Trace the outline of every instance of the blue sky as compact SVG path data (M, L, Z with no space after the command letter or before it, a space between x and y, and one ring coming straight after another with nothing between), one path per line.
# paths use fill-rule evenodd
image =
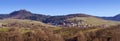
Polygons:
M0 0L0 14L8 14L13 11L23 9L25 9L34 13L42 14L49 15L64 15L78 13L83 13L91 15L100 16L112 16L116 15L120 13L120 0Z

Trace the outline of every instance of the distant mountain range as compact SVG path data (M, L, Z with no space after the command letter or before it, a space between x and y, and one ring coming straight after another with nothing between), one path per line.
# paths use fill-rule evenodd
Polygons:
M116 21L120 21L120 14L116 15L112 17L100 17L106 20L111 20Z
M103 17L95 16L84 14L78 14L80 13L76 14L63 15L59 16L53 16L38 14L32 13L28 11L24 10L18 10L20 11L15 11L9 14L0 14L0 19L26 19L31 20L40 21L44 23L55 25L60 26L67 26L72 27L73 25L73 27L77 26L77 28L79 24L79 26L82 25L80 26L84 25L88 26L95 25L101 25L105 24L103 25L108 24L108 22L109 22L110 25L110 23L113 24L118 22L112 22L115 21L120 21L120 14L117 15L113 17ZM113 20L111 21L108 20Z

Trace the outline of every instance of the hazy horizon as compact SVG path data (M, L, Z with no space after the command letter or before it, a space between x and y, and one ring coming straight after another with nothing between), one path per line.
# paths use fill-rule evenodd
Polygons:
M114 16L120 13L120 8L119 10L120 4L119 6L120 2L119 4L120 1L118 0L1 0L0 4L1 8L0 7L1 11L0 9L0 14L8 14L14 11L22 9L25 9L34 13L48 15L53 15L51 16L60 15L65 15L77 13L82 13L90 15L99 16Z

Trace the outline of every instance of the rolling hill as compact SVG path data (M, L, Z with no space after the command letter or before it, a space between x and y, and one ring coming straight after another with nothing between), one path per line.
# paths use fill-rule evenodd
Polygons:
M43 21L48 17L50 17L46 15L36 14L32 13L26 10L20 10L18 11L14 11L9 14L0 14L0 19L23 19L36 20Z
M47 24L37 21L31 20L27 20L23 19L25 20L21 19L4 19L0 20L0 27L3 28L22 28L33 29L42 28L40 29L44 28L55 29L60 29L62 27L59 27Z
M86 27L93 26L107 26L119 24L120 22L116 21L107 20L100 18L99 18L96 16L89 15L85 14L69 14L71 15L58 16L53 16L48 18L43 22L45 23L49 23L53 25L61 26L70 27L85 27L88 26Z
M68 15L54 16L43 15L39 14L35 14L25 10L18 10L20 11L15 11L9 14L0 14L0 41L119 41L120 39L119 40L120 36L120 32L119 34L120 30L119 30L120 28L120 22L116 21L107 20L103 19L100 17L84 14L72 14Z
M32 13L26 10L18 10L20 11L15 11L9 14L2 14L0 15L0 19L25 19L39 21L43 23L48 24L59 26L60 26L64 27L62 26L67 27L84 27L89 26L87 27L92 26L99 26L103 25L106 26L120 23L118 22L107 20L108 18L107 19L102 17L99 17L99 18L96 16L89 15L85 14L77 13L79 14L71 14L67 15L55 16L51 16L38 14ZM109 19L111 19L110 17ZM117 19L119 19L118 17Z
M0 41L63 41L63 40L60 35L56 34L53 33L54 30L58 30L62 28L60 27L54 26L46 24L45 24L41 22L30 20L15 19L4 19L0 20Z
M75 18L70 18L65 20L65 23L66 25L71 24L68 26L72 26L75 27L73 26L77 27L75 26L80 27L82 26L82 27L86 26L90 27L91 26L108 26L113 25L120 24L120 22L113 21L105 20L99 18L91 17L73 17Z

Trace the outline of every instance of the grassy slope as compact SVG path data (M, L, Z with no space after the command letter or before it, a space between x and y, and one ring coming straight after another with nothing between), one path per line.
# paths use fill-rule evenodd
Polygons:
M63 41L63 40L60 35L56 34L53 33L53 30L57 30L62 28L60 27L50 25L46 24L45 24L41 22L29 20L25 20L13 19L3 19L5 20L0 20L0 26L1 24L0 29L0 41ZM5 26L2 26L3 25ZM32 38L29 38L30 37Z
M112 37L111 36L109 33L110 32L110 33L114 31L111 31L112 29L113 28L115 27L109 28L111 29L109 30L107 30L107 28L94 27L92 28L76 28L78 27L72 28L73 27L69 28L62 28L50 25L44 24L45 23L35 21L27 20L12 19L3 19L5 20L0 20L0 24L2 25L3 24L9 25L10 24L16 23L19 25L13 26L10 27L14 27L21 27L21 29L15 29L18 31L11 31L17 33L21 32L24 33L20 35L27 34L27 32L32 32L30 33L37 35L32 37L35 38L35 40L38 39L34 37L40 36L38 37L43 37L40 39L44 38L42 39L49 39L47 40L52 39L53 39L52 41L53 41L53 40L56 41L57 39L58 40L60 36L61 37L63 38L65 39L63 40L67 40L65 41L73 40L77 40L73 38L76 37L79 39L80 37L80 41L84 41L85 39L90 41L91 40L94 40L94 38L92 39L93 38L91 37L95 37L99 39L99 36L100 38L104 37L108 37L104 39L110 38L108 36ZM97 24L101 25L102 24L110 24L108 25L114 24L118 24L118 22L107 21L105 20L95 18L91 17L80 17L82 18L75 17L77 18L73 18L69 20L79 20L77 21L82 20L84 20L86 24L87 23L90 23L96 25ZM11 33L12 32L8 32L12 29L7 27L9 27L8 25L6 28L0 28L0 32L1 34L0 35L2 35L3 32ZM31 29L33 30L29 29L24 29L26 26L26 28L29 27L27 28L31 27L32 28L33 27L34 28L38 27L40 29ZM83 40L81 40L81 38L86 38ZM64 41L62 40L61 39L60 37L60 39L60 40L58 41ZM53 34L51 31L49 30L53 30ZM98 35L96 34L100 34L101 36ZM102 36L103 35L108 35L106 36ZM116 37L117 37L117 36L115 33ZM30 25L33 24L35 25ZM39 31L39 35L38 33ZM96 20L98 21L95 21ZM46 38L47 37L49 38ZM56 39L56 40L55 40L54 39Z
M83 20L84 22L83 23L95 25L95 26L100 25L113 25L120 24L120 22L113 21L105 20L93 17L74 17L76 18L71 18L66 20L73 21L77 20L78 21Z
M2 19L4 20L0 20L0 27L5 27L0 30L3 30L5 28L5 31L7 27L8 28L12 27L13 29L13 27L18 28L22 28L23 29L22 31L27 31L29 30L24 30L25 29L27 28L28 29L34 29L38 28L42 29L47 28L47 29L56 30L61 29L61 27L59 27L51 25L45 24L41 22L29 20L25 20L15 19ZM6 26L1 26L4 25Z

